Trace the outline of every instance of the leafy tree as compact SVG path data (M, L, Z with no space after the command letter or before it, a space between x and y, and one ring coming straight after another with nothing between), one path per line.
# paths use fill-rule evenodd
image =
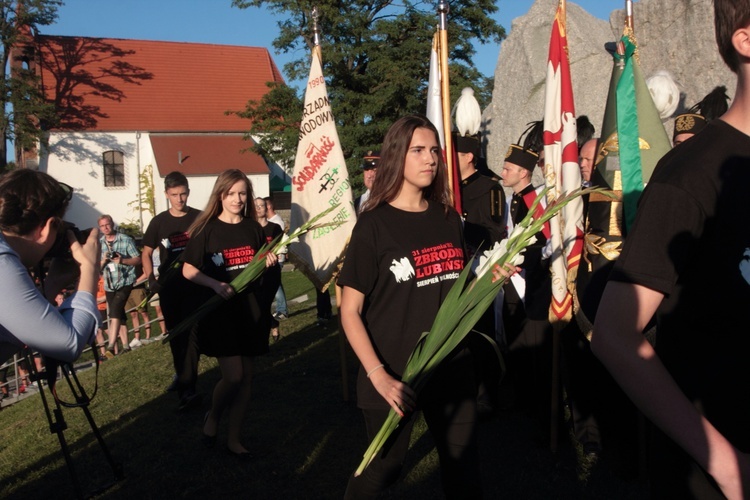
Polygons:
M333 0L233 0L233 5L240 8L264 7L285 17L279 24L280 32L272 44L281 52L296 51L304 56L287 64L283 70L291 80L306 80L309 69L309 55L313 45L311 11L314 5L318 7L324 72L344 154L348 161L351 178L359 180L361 156L368 150L378 148L390 124L404 114L425 111L430 49L438 20L435 4L409 0L351 0L346 2ZM453 103L464 86L472 86L481 105L485 106L491 98L492 79L482 75L473 63L474 43L499 43L505 36L504 29L489 16L497 11L496 0L452 0L448 20L451 95ZM292 162L282 163L294 157L302 105L299 97L286 86L275 86L261 101L248 103L247 109L239 114L252 120L250 135L263 137L254 150L292 169Z
M295 157L303 108L303 101L297 95L293 88L279 83L268 82L269 92L265 94L261 101L250 101L246 110L236 113L242 117L251 120L252 124L248 136L258 137L258 142L250 149L267 159L271 159L280 165L292 168Z
M14 141L17 148L33 147L42 136L42 131L39 125L52 122L55 116L54 107L45 101L38 79L31 65L24 64L32 61L15 60L14 69L9 73L11 62L11 50L18 42L31 35L37 26L53 24L57 17L57 8L64 3L60 0L26 0L20 1L0 0L0 43L2 43L2 53L0 61L3 70L0 85L0 104L5 111L0 120L0 170L5 169L7 152L6 140ZM19 57L24 58L22 52Z

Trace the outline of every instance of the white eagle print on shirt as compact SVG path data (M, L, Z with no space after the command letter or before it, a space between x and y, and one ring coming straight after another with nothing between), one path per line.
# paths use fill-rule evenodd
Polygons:
M161 241L162 246L166 249L170 249L171 245L169 238L163 238Z
M216 267L221 267L224 263L223 253L219 252L218 253L214 253L211 258L213 262Z
M403 257L398 261L394 258L390 267L390 271L394 274L397 283L408 280L415 276L415 271L407 257Z
M743 254L743 256L740 262L739 267L741 273L746 282L750 285L750 248L746 248Z

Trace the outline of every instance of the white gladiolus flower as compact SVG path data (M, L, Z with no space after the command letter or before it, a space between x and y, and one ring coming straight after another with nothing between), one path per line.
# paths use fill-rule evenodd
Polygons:
M500 259L503 255L507 253L507 246L508 240L520 233L526 228L520 226L516 226L511 233L510 237L494 244L490 249L484 252L478 259L478 264L476 270L476 276L478 280L490 269L492 265ZM523 252L525 248L506 263L513 267L520 266L524 260ZM536 240L536 236L531 236L528 241L528 245L533 244Z
M479 256L476 271L476 276L478 280L487 272L491 265L495 261L506 252L507 243L508 239L504 239L499 242L497 242L489 249L485 251Z
M289 234L284 234L284 235L280 241L279 240L278 246L279 250L291 244L292 243L298 243L299 241L298 235L292 238Z

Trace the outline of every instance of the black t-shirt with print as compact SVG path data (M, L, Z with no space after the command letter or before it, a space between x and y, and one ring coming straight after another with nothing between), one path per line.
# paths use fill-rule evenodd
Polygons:
M207 275L219 281L229 283L245 269L266 240L265 236L259 224L251 219L242 219L238 224L230 224L214 218L206 224L205 228L191 238L184 252L184 261L194 266ZM247 290L227 301L200 322L198 330L199 343L203 353L212 356L257 355L268 351L268 330L264 324L256 292L260 283L254 282ZM206 287L200 287L206 299L214 295L213 291Z
M429 330L443 300L464 267L465 257L462 227L457 213L452 210L446 215L442 206L431 203L425 212L406 212L385 204L361 214L353 231L338 284L356 289L364 294L363 320L376 350L381 359L396 376L401 376L407 360L422 333ZM360 368L357 390L359 408L388 408L387 404L380 396Z
M159 255L159 295L167 328L172 328L199 306L198 298L201 294L198 287L184 278L180 268L174 271L168 271L169 267L183 252L189 239L188 230L199 214L199 210L189 207L187 213L181 217L175 217L167 210L155 216L149 224L143 239L143 245L151 248ZM165 278L169 272L169 279Z
M750 183L750 137L717 119L699 134L674 149L660 161L641 198L636 218L610 279L640 284L663 293L665 297L657 312L656 350L667 368L685 393L717 428L741 451L750 452L750 331L747 312L750 301L750 206L748 194Z
M200 269L204 274L223 282L230 282L241 273L264 243L266 239L261 227L256 221L245 217L238 223L232 224L216 219L209 221L203 230L192 237L185 250L185 261Z
M155 216L149 224L143 238L143 244L159 252L160 263L159 270L161 275L185 248L189 239L188 229L200 213L200 211L188 206L187 213L180 217L175 217L167 210Z

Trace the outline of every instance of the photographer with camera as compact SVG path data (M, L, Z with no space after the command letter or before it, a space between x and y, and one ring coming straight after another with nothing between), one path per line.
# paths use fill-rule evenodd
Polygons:
M109 310L108 345L105 355L109 359L115 356L116 339L119 334L124 352L131 350L128 341L127 330L122 331L120 326L126 324L125 307L126 303L136 279L135 267L141 263L141 259L133 238L125 234L116 231L112 217L108 215L101 215L98 220L98 225L102 235L100 239L101 247L101 267L104 278L104 284Z
M97 260L100 252L97 230L92 230L83 244L79 243L73 231L67 230L62 218L72 195L72 189L44 173L25 169L19 169L0 176L0 290L5 301L0 311L0 364L25 346L46 356L65 362L74 362L95 335L99 317L95 297L99 269ZM72 258L57 257L51 260L48 273L43 282L44 295L37 289L27 269L40 265L56 243L63 243L62 248L69 247ZM76 281L75 292L63 302L59 309L53 303L56 294Z

